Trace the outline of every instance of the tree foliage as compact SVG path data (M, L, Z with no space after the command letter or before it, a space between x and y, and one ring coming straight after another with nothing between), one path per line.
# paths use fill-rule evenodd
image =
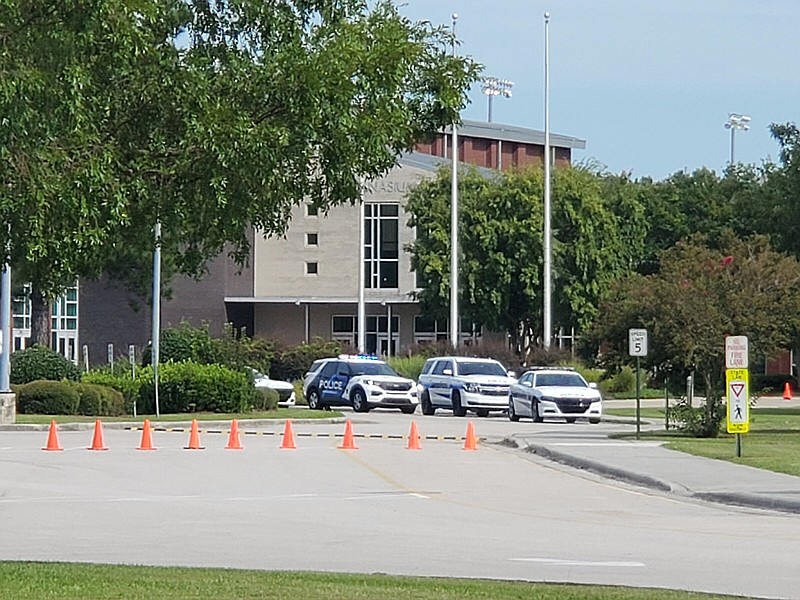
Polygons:
M616 283L602 306L591 335L607 366L619 365L628 361L628 328L647 328L650 335L649 352L644 364L664 372L672 371L685 375L694 371L705 384L707 398L720 397L724 372L724 338L728 335L745 335L749 338L751 356L770 356L786 345L797 326L800 310L800 264L796 259L774 251L763 236L741 240L727 231L713 244L706 238L696 236L677 244L660 254L660 272L646 276L635 274Z
M283 233L293 205L308 197L322 208L358 198L360 180L384 174L419 138L456 119L478 67L470 59L451 56L449 32L403 18L389 1L343 0L222 0L210 3L178 0L74 0L55 3L43 0L0 0L0 212L11 231L0 231L0 248L33 287L50 296L78 277L94 276L109 269L114 276L139 280L153 243L153 225L162 222L162 248L177 272L199 275L206 261L226 249L241 263L247 258L251 228L266 235Z
M543 251L543 179L541 168L490 175L465 168L459 177L460 239L459 279L461 283L460 300L463 316L492 330L505 331L522 347L541 334ZM610 282L626 272L641 250L644 232L643 215L632 187L626 181L613 179L606 182L587 167L556 169L552 197L554 310L561 326L587 327L595 316L598 303ZM417 228L417 239L411 248L412 265L424 283L420 296L424 312L442 318L448 313L450 282L450 173L444 168L434 180L422 183L409 194L407 209L411 214L410 226Z

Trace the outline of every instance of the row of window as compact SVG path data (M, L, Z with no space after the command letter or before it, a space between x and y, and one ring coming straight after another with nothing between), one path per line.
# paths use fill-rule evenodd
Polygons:
M370 203L364 205L364 214L365 288L397 289L399 285L399 266L400 254L399 231L399 204L393 203L378 204ZM314 248L319 247L319 234L315 232L306 232L305 245ZM305 275L319 275L319 263L314 260L305 262ZM306 216L315 219L318 215L318 208L311 204L305 204Z
M391 322L391 336L389 332L389 319L387 315L366 316L365 347L366 353L383 354L395 354L398 346L397 340L400 327L398 315L392 315ZM414 317L414 344L422 344L448 340L448 323L439 321L418 315ZM358 318L353 315L333 315L331 325L332 339L353 347L357 347L358 337ZM467 343L469 339L480 335L480 327L462 319L460 326L460 338Z

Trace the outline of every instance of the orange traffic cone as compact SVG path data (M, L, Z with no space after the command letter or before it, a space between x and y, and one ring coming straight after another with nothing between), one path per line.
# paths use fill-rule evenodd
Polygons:
M101 421L98 418L95 423L93 438L91 447L87 448L90 450L99 450L104 451L109 449L104 446L102 427Z
M467 427L465 442L463 449L472 451L477 450L477 439L476 437L473 422L469 421Z
M136 449L141 450L153 450L157 449L153 446L152 441L150 423L149 419L145 419L142 430L142 436L140 446Z
M237 419L232 419L231 426L228 442L224 449L242 450L243 448L240 440Z
M421 450L420 439L416 423L415 421L412 421L410 431L408 439L407 449L412 450Z
M187 449L194 450L201 449L205 449L200 445L199 428L198 421L195 419L192 420L190 435L189 445L184 448Z
M63 451L63 448L60 446L57 433L57 426L55 420L51 420L46 448L45 446L42 450L51 451Z
M351 450L356 450L358 449L354 441L354 438L351 421L348 419L346 422L343 443L339 447L340 449Z
M295 440L291 420L287 418L285 425L282 442L280 448L283 449L296 449Z
M792 398L792 392L791 387L789 382L787 381L785 384L783 394L783 399L786 400L791 400Z

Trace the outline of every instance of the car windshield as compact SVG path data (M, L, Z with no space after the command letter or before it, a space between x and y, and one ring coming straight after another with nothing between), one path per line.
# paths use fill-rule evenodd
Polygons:
M458 367L459 375L489 375L503 377L507 377L507 372L500 364L492 361L478 362L458 362Z
M581 376L576 373L549 373L545 374L538 374L536 378L536 387L558 386L571 387L587 387L587 385Z
M363 362L355 362L349 363L350 372L352 376L365 375L380 375L397 376L396 372L384 362L371 362L365 361Z

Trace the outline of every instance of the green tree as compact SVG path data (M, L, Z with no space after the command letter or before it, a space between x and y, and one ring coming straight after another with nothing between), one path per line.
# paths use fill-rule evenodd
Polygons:
M0 212L12 230L0 232L5 255L34 286L34 295L47 300L77 277L91 277L110 269L118 277L142 281L144 259L153 248L153 225L162 222L162 247L177 272L200 276L207 260L225 250L241 263L247 259L252 228L267 236L284 232L292 205L309 198L323 208L358 198L360 181L384 174L418 139L455 120L479 68L470 59L451 56L448 30L408 21L389 1L343 0L247 0L187 3L182 0L77 0L55 3L39 0L0 0L0 108L4 118L0 141Z
M465 168L459 180L460 232L460 305L464 316L493 330L507 332L516 346L528 350L530 343L542 334L543 202L543 178L541 169L485 174ZM582 328L593 320L601 297L612 280L629 271L634 256L640 255L644 231L643 214L633 186L622 180L604 181L601 175L584 166L555 170L552 202L554 294L557 324ZM411 247L413 266L423 283L420 298L424 312L442 319L448 312L450 282L450 172L444 168L435 179L420 184L409 195L407 209L412 215L410 225L417 228L417 239Z
M728 335L746 335L750 341L750 356L769 356L786 345L797 325L800 308L800 263L794 258L774 251L763 236L742 240L725 231L713 245L706 238L696 236L677 244L659 255L660 271L646 276L636 274L615 284L596 321L592 336L598 346L603 343L603 359L610 366L627 362L627 332L629 328L645 327L651 333L646 365L664 371L673 370L683 374L695 372L703 383L709 411L721 394L724 374L724 338ZM707 430L706 434L715 435L716 431Z

